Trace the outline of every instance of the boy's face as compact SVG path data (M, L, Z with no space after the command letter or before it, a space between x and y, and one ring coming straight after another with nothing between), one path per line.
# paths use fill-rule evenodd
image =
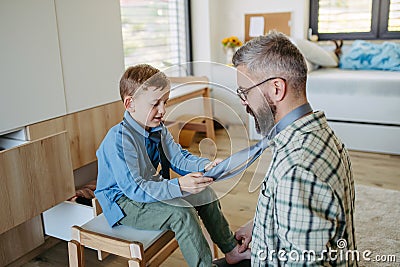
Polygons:
M159 126L165 114L166 110L166 104L169 98L170 88L168 87L162 89L155 87L149 87L145 90L142 90L131 97L132 101L130 106L127 109L133 118L140 124L148 130L149 127L155 127Z

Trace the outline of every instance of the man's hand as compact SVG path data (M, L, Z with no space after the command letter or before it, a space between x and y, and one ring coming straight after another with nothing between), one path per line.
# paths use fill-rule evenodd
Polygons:
M217 158L216 159L205 166L205 171L208 171L214 167L218 164L223 161L223 159Z
M235 239L239 241L240 246L238 249L239 253L241 253L247 250L251 241L252 237L253 224L253 220L251 220L239 228L235 233Z
M204 177L202 173L196 172L198 173L190 173L184 176L178 178L178 180L181 190L184 191L194 194L198 193L202 191L208 186L213 183L213 179L208 177Z

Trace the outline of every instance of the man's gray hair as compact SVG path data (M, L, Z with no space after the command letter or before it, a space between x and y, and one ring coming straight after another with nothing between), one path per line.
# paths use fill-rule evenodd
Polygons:
M305 93L307 77L307 68L305 60L298 48L293 44L287 36L282 33L276 31L272 31L264 36L257 37L249 41L234 54L232 61L235 67L242 65L246 67L248 71L252 73L257 77L261 79L264 79L275 76L285 78L287 82L287 86L293 89L296 94L297 95Z

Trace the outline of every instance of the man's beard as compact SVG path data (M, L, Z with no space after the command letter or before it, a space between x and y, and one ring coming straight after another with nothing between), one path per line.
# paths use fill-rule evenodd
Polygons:
M264 105L254 112L247 104L246 109L247 113L248 113L253 116L255 123L256 131L263 136L265 136L269 134L275 123L274 120L275 120L276 110L276 105L273 104L271 100L267 98L267 103L264 103Z

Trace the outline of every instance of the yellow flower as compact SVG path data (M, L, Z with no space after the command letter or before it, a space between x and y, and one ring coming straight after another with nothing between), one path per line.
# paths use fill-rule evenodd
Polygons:
M241 42L237 36L232 36L222 39L221 43L222 43L224 47L233 47L233 48L237 47L242 46L243 43Z

